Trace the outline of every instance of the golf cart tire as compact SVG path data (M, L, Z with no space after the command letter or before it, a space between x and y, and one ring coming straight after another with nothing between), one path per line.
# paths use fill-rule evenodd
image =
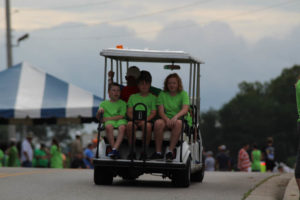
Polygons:
M205 168L205 160L203 155L202 158L202 166L201 170L196 171L195 173L191 174L191 181L196 182L202 182L204 178Z
M103 167L95 166L94 171L94 183L97 185L111 185L113 181L113 174L111 170L112 169L106 168L108 167Z
M177 170L173 172L172 176L172 180L173 186L178 187L189 187L191 180L191 162L190 157L187 161L185 169L181 170Z
M204 171L205 171L203 167L202 166L201 170L199 170L196 172L192 174L191 175L191 181L196 182L202 182L204 178Z

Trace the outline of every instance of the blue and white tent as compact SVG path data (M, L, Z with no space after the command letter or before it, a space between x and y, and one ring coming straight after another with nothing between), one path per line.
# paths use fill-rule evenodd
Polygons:
M5 124L12 123L26 119L47 122L47 119L74 119L80 119L84 121L94 121L99 104L103 99L100 98L87 91L68 83L38 69L25 62L9 68L0 72L0 123Z

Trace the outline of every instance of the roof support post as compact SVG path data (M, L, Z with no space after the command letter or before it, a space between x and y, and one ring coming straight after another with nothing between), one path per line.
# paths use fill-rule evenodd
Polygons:
M106 99L106 88L107 76L106 78L107 70L107 57L105 57L105 61L104 74L104 82L103 95L105 101Z
M122 61L120 59L120 81L121 85L123 85L123 81L122 70Z
M196 74L196 63L194 63L194 67L193 78L193 95L192 104L194 107L195 103L195 92L196 88L195 88Z
M110 61L111 59L111 70L113 73L113 59L111 57ZM114 82L114 78L113 76L111 81Z
M189 81L189 94L188 92L190 98L191 96L191 90L192 76L192 63L190 63L190 69L189 76L190 74Z
M116 60L116 81L119 85L119 62L120 61Z
M198 63L197 66L197 104L198 114L197 119L198 117L198 122L200 122L200 76L201 78L200 71L200 63Z

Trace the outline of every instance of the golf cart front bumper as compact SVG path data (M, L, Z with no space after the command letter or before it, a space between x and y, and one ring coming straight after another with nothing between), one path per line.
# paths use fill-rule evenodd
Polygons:
M146 172L152 173L159 172L167 170L178 170L185 169L187 163L183 162L174 161L172 162L167 162L163 160L145 160L147 161L139 160L133 160L133 161L125 159L119 159L113 160L109 158L107 159L105 158L97 159L98 158L94 159L94 166L108 167L115 168L134 168L145 171Z

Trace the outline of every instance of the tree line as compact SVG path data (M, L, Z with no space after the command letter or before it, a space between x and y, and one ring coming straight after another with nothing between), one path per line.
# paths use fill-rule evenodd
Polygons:
M274 141L276 160L286 162L295 156L298 145L299 137L297 133L297 121L298 117L295 92L295 84L300 73L300 65L294 65L293 67L284 69L279 76L269 81L263 83L259 82L249 82L243 81L238 85L239 89L238 93L228 102L223 105L219 110L211 109L201 114L201 122L200 126L205 148L209 150L216 150L220 144L225 144L230 151L232 157L236 157L238 151L244 143L252 144L255 143L262 148L266 145L266 138L273 137Z

